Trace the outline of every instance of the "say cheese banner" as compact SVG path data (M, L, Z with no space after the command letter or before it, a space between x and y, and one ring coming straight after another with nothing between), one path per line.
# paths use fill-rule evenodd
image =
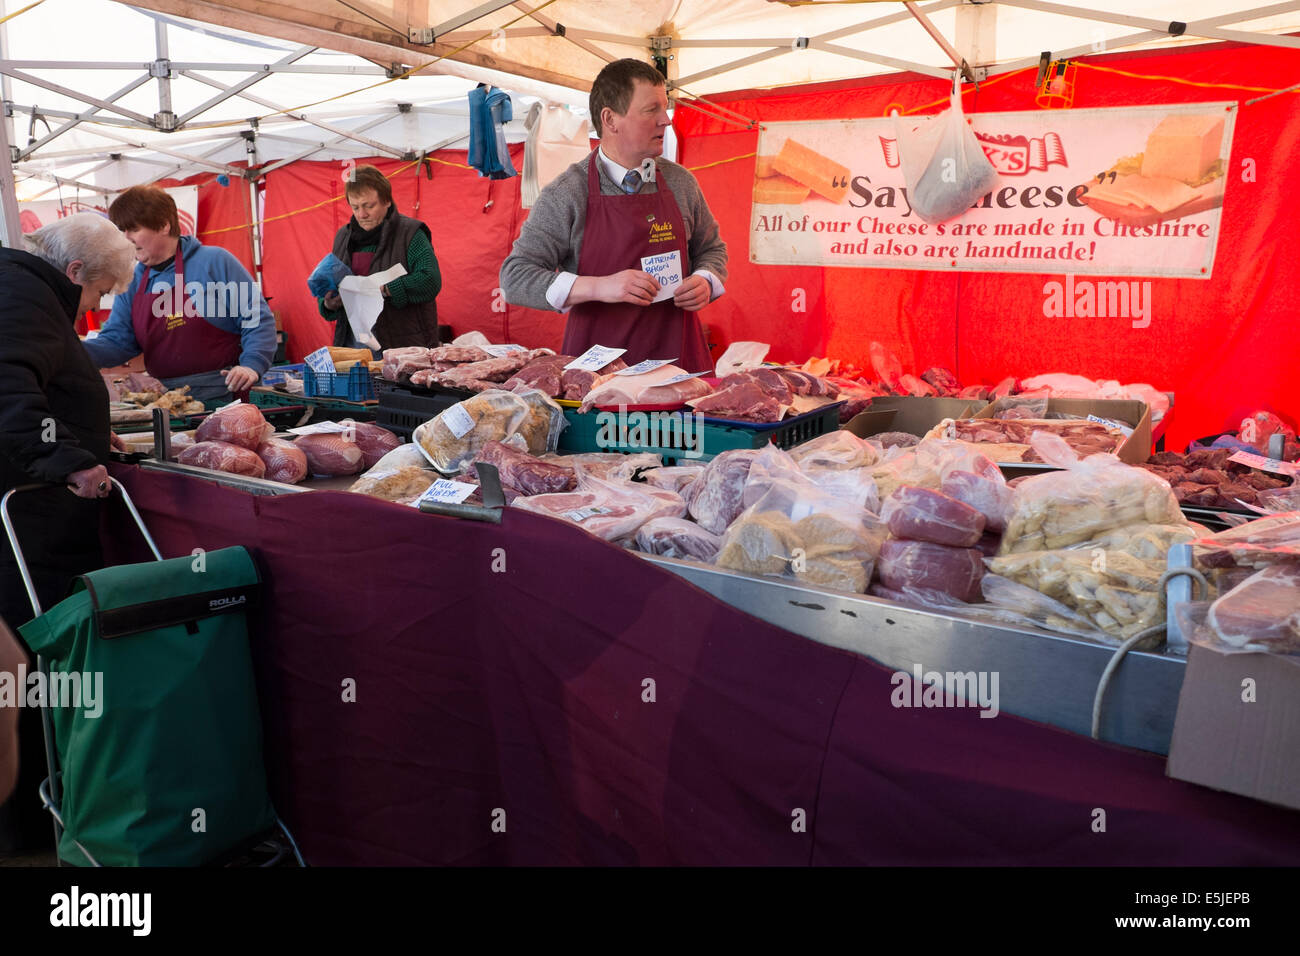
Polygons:
M899 155L899 132L935 118L879 119L767 123L760 134L753 195L750 249L753 263L948 270L1167 276L1210 278L1216 248L1236 110L1233 103L1202 103L1147 107L978 114L970 118L979 143L998 174L998 184L961 216L936 225L923 222L911 207Z

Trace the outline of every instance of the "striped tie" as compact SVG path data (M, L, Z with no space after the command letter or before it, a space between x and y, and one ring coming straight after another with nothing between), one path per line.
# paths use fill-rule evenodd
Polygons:
M622 179L622 187L625 193L632 194L637 193L640 187L641 181L641 177L639 171L635 170L629 170Z

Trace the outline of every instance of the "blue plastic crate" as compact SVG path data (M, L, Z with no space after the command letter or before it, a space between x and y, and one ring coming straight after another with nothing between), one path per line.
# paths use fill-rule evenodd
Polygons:
M308 397L336 397L355 402L374 400L376 395L373 379L368 367L362 363L354 366L346 373L318 373L308 367L303 369L304 394Z
M300 363L275 366L267 370L261 378L260 384L267 386L273 386L279 384L283 384L289 374L301 377L305 365Z

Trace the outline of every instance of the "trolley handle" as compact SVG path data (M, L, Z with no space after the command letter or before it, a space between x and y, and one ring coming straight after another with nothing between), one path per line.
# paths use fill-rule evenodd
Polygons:
M43 613L31 575L19 543L16 531L10 513L10 500L17 494L54 487L66 487L58 484L42 484L34 483L13 488L6 492L0 502L0 516L23 581L33 608L34 615L38 617ZM110 480L110 491L117 489L156 560L160 561L165 560L126 489L119 481Z

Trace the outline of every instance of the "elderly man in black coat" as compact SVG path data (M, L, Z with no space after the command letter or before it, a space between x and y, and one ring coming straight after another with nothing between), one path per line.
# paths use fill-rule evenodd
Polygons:
M74 576L101 566L98 499L108 496L111 486L105 466L112 439L106 386L74 330L77 314L97 307L101 296L125 289L134 271L134 248L109 220L93 213L81 213L60 220L25 237L31 252L0 248L0 446L0 495L20 485L43 483L50 487L13 498L9 508L43 608L61 600ZM40 717L23 714L20 732L22 755L18 793L0 811L0 850L30 845L33 821L43 824L34 785L41 777ZM0 615L14 630L34 616L7 539L0 535Z

